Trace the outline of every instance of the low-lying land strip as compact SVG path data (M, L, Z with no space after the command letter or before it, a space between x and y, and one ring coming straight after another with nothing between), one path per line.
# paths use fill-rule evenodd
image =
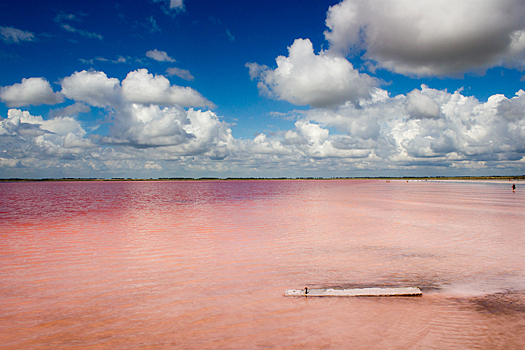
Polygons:
M39 181L231 181L254 180L414 180L425 181L448 180L477 180L507 180L514 181L525 180L525 175L517 175L515 176L442 176L414 177L410 176L404 177L276 177L268 178L240 177L214 178L210 177L194 178L181 177L163 178L42 178L38 179L24 178L10 178L0 179L0 182L16 182Z

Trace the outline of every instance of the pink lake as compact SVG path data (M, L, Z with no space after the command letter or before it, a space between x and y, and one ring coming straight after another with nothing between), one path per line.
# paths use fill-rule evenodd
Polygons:
M274 181L56 182L0 183L0 349L525 349L525 188L521 182L513 193L509 183L439 182L418 182L367 180ZM359 298L284 298L285 290L307 287L420 286L423 297Z

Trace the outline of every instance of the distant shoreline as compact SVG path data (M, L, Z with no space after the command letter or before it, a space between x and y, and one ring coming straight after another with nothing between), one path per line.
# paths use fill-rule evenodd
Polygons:
M225 178L210 178L206 177L200 178L118 178L44 178L40 179L20 178L14 178L0 179L0 182L41 182L74 181L264 181L287 180L401 180L408 181L412 180L421 181L439 181L443 180L466 181L502 181L507 180L514 181L525 180L525 175L519 175L517 176L450 176L422 177L334 177L327 178L319 177L300 177L260 178L235 178L231 177Z

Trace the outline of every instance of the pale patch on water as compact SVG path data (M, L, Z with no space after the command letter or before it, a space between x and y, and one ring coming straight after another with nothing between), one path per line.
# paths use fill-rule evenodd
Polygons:
M112 182L0 183L0 347L5 349L84 348L124 349L135 348L234 349L272 348L411 349L521 349L525 343L525 263L525 188L512 192L509 184L378 181L214 181L206 182ZM423 297L367 298L285 298L285 289L316 288L421 287Z

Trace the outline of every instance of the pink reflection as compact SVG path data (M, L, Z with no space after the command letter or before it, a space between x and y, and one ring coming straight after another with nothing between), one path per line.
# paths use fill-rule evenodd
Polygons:
M382 181L206 181L198 182L106 182L0 183L0 217L2 221L0 248L0 328L0 344L8 348L60 348L75 347L125 349L136 346L183 348L347 348L360 349L437 348L519 348L525 341L519 325L525 322L524 304L525 198L521 190L513 193L506 184ZM284 289L321 286L374 286L378 285L419 286L424 290L423 298L351 299L319 299L283 298Z

